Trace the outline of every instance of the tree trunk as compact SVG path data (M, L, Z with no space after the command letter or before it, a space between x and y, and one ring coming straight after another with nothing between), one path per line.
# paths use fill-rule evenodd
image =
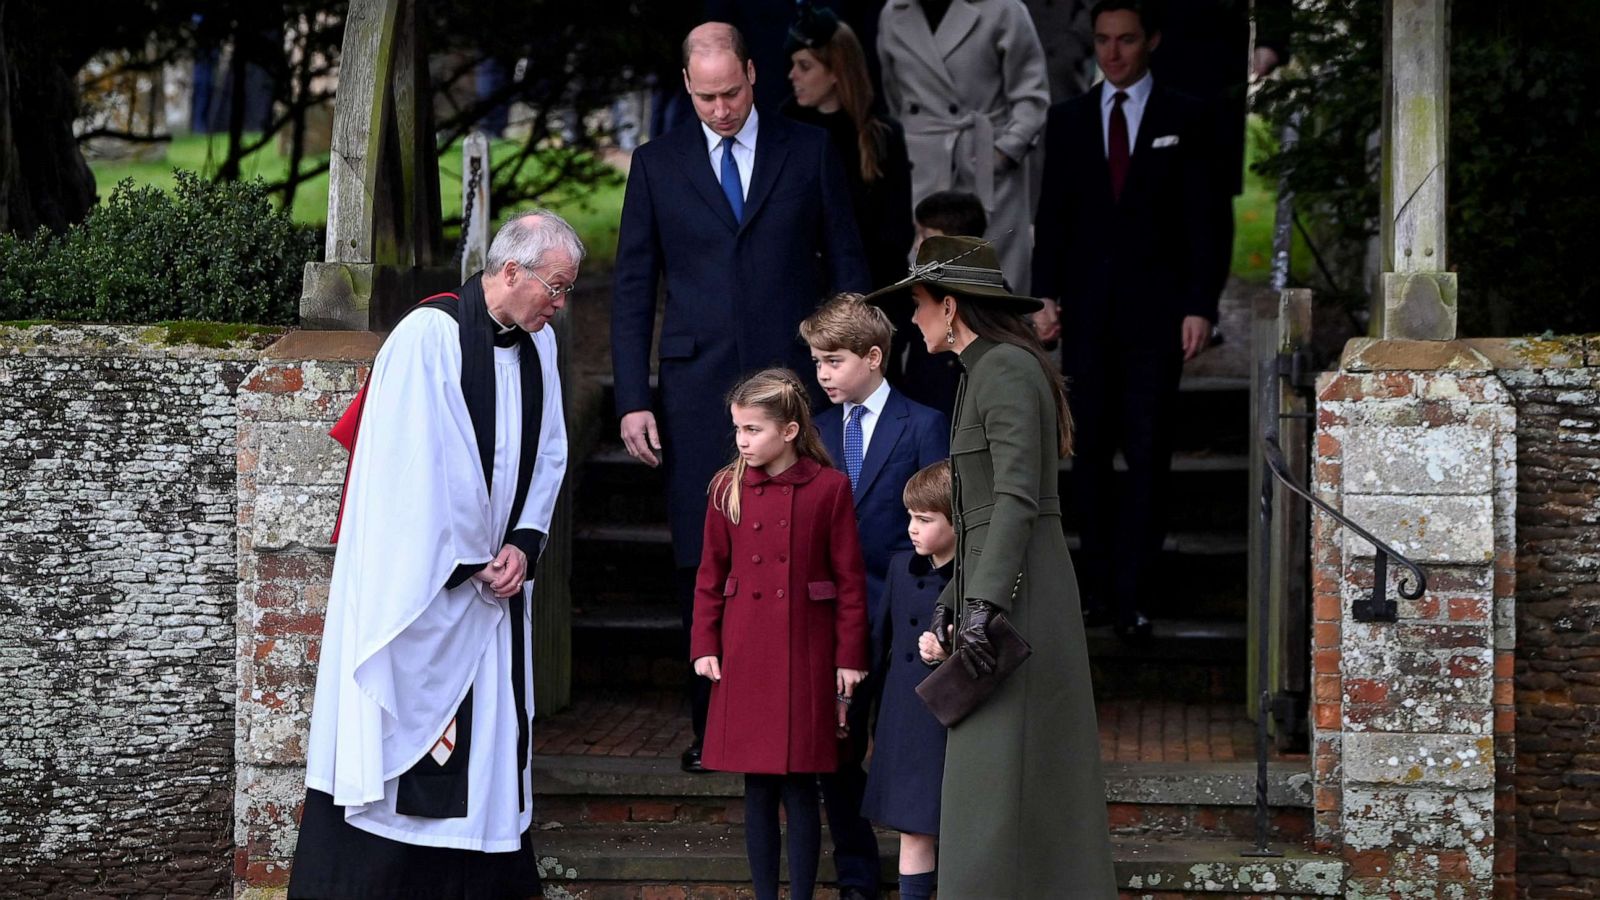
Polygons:
M243 135L246 111L248 55L246 48L244 27L242 23L236 29L230 54L229 77L229 91L228 154L217 174L218 181L237 181L241 171Z
M73 72L68 72L49 47L30 40L27 23L17 21L28 15L25 4L0 0L0 231L30 234L42 226L60 234L71 224L81 221L95 202L95 180L76 143L71 127L79 106Z

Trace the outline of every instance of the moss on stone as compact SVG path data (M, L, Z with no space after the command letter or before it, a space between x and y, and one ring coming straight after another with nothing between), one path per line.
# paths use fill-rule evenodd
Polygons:
M244 343L262 349L286 331L283 327L187 320L159 322L145 331L141 338L151 343L166 345L192 345L210 348L225 348Z

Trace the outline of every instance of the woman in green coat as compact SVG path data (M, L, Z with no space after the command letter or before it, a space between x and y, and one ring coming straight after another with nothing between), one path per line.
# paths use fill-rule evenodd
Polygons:
M941 900L1035 900L1039 898L1115 898L1117 891L1112 867L1093 693L1076 581L1061 525L1057 487L1058 459L1070 452L1071 426L1061 379L1042 352L1024 315L1040 308L1038 300L1010 295L1002 279L997 252L990 243L975 238L931 237L922 244L910 277L873 295L874 301L909 290L915 301L915 321L931 352L957 352L964 370L956 400L951 447L958 566L936 609L932 631L955 648L949 664L981 670L994 665L987 625L1001 611L1033 648L1033 655L1004 681L989 700L949 731L942 799L938 887Z

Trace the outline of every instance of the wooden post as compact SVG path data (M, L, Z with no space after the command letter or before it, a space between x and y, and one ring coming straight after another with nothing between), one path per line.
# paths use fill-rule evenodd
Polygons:
M463 204L462 241L460 276L463 281L469 276L483 269L490 240L490 146L487 136L483 132L475 130L464 140L462 156L462 200Z
M1264 678L1256 665L1260 592L1268 593L1270 670L1265 673L1265 686L1273 695L1309 691L1307 564L1309 548L1308 511L1304 502L1281 487L1273 494L1271 568L1265 584L1260 583L1254 558L1250 564L1248 639L1249 653L1247 702L1252 719L1261 712L1257 709ZM1259 380L1260 362L1310 349L1312 321L1312 292L1303 288L1279 291L1274 305L1269 299L1258 301L1253 318L1252 397L1269 388ZM1302 419L1287 418L1280 420L1280 444L1294 476L1304 484L1309 482L1308 427ZM1249 546L1252 557L1259 552L1261 523L1255 507L1265 473L1258 439L1264 427L1255 414L1260 404L1252 403ZM1277 397L1272 407L1285 416L1305 415L1313 407L1286 377L1279 380Z
M1448 0L1386 0L1382 153L1382 241L1384 269L1380 303L1374 306L1374 333L1387 339L1453 340L1457 334L1457 275L1447 270L1447 236L1446 207L1448 127Z
M351 0L346 22L332 132L325 262L306 265L300 313L306 328L378 330L391 326L401 312L422 296L457 284L454 271L431 269L439 239L440 204L425 42L418 23L415 0Z

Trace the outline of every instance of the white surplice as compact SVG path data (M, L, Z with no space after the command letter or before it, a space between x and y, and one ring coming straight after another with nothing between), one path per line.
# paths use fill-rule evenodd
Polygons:
M444 586L457 566L487 563L498 554L508 530L521 450L522 387L518 348L494 348L495 431L492 491L487 491L473 427L460 387L461 356L458 326L449 313L425 307L404 317L375 359L348 481L344 520L333 572L308 748L307 787L332 795L350 825L383 837L412 844L492 852L516 851L532 816L531 791L517 759L518 715L512 689L511 628L523 629L523 648L531 648L531 613L512 623L508 605L474 578L451 590ZM474 691L467 816L446 820L396 814L397 779L434 748L470 687ZM516 526L547 534L568 458L555 335L547 328L531 335L540 355L544 392L539 446L527 496ZM532 713L532 661L524 660L526 698Z

